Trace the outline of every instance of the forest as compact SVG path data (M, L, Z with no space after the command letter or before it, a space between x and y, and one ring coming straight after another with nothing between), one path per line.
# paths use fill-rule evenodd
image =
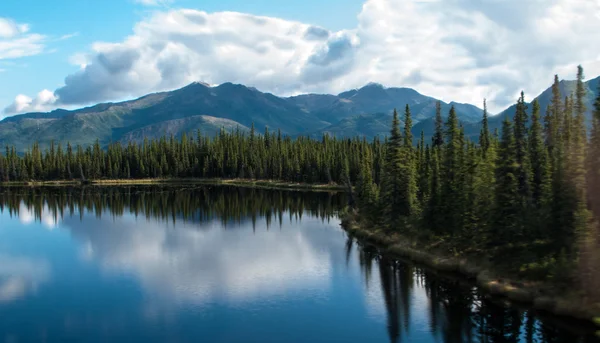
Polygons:
M436 116L436 132L430 145L422 140L416 148L412 145L410 107L404 110L404 129L400 128L398 114L394 113L391 134L384 146L384 163L371 164L379 159L377 151L364 150L356 186L357 207L349 216L351 220L367 230L382 232L387 235L399 235L402 241L428 251L441 252L447 256L466 256L518 280L547 281L563 291L575 292L596 304L600 299L600 277L596 271L600 261L598 221L600 208L600 96L595 102L591 128L586 127L584 99L583 69L578 67L576 93L561 95L558 76L554 80L551 104L543 111L536 100L527 105L522 91L513 118L504 120L501 132L489 133L487 112L484 100L483 127L477 144L467 140L452 108L445 123L438 112ZM528 106L532 107L532 115L528 115Z
M222 130L214 137L197 132L194 136L166 137L137 144L116 142L104 147L97 143L89 147L53 144L43 152L36 143L23 155L17 154L15 147L7 147L0 155L0 182L159 178L234 178L329 184L344 184L351 193L349 218L365 229L400 236L407 242L444 251L455 256L483 257L496 267L524 278L573 285L575 281L592 296L600 298L600 276L593 272L597 264L600 244L596 219L600 214L600 98L595 101L591 128L586 126L585 92L583 69L579 66L575 94L561 94L558 76L554 78L551 105L542 110L536 100L528 104L522 91L513 118L505 118L501 132L490 132L485 101L482 116L483 127L477 143L467 139L453 107L444 121L439 102L436 113L436 130L431 142L426 142L422 134L417 146L413 144L411 111L407 104L401 120L395 109L390 136L369 141L363 138L339 139L325 135L320 140L303 137L293 139L278 132L257 133L253 126L250 133Z
M222 130L214 138L197 131L195 138L184 134L179 140L172 136L154 140L146 140L141 144L128 144L114 143L105 148L98 143L87 147L51 143L50 148L42 152L37 143L23 155L19 155L14 147L6 147L4 154L0 153L0 182L25 181L166 178L231 178L272 180L313 183L340 183L358 178L362 155L357 153L368 149L383 152L384 146L379 140L371 142L359 138L340 140L324 135L321 141L303 137L293 139L278 132L273 134L266 128L263 134L257 134L253 127L248 134L238 130L228 131Z

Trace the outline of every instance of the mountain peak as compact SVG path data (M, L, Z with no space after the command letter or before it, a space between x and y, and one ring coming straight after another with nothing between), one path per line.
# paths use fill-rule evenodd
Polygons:
M360 89L373 88L385 89L386 87L385 88L382 84L375 82L369 82L364 86Z
M190 84L192 85L201 85L207 87L209 87L210 89L211 85L210 84L200 81L195 81Z

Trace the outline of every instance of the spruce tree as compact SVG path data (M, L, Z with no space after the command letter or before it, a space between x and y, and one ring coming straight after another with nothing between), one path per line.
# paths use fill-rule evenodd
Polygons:
M410 108L406 104L404 119L404 144L401 150L401 159L402 177L406 183L405 198L405 211L401 214L408 219L418 212L418 203L417 198L418 188L416 170L416 156L412 142L412 121Z
M512 125L508 119L505 119L502 127L502 137L500 143L498 154L496 178L496 200L495 223L489 236L489 243L493 246L500 246L508 242L520 241L522 232L519 229L519 216L522 210L519 201L519 195L518 164L516 160L515 148L516 148Z
M460 231L462 227L463 213L463 204L461 200L464 194L461 192L463 185L464 172L462 163L463 159L463 150L461 134L461 130L459 127L458 120L454 106L451 106L446 124L446 135L447 141L444 152L442 197L442 201L444 205L444 218L446 226L450 234L454 235Z
M443 127L444 125L443 120L441 114L441 102L437 100L436 104L435 119L435 130L434 134L432 138L432 148L434 148L441 147L444 143L444 138Z
M542 210L544 206L547 206L550 200L550 169L548 153L544 144L543 129L541 121L539 101L536 98L532 103L532 122L529 135L529 150L531 163L532 185L532 201L536 209Z
M572 156L571 160L573 172L573 180L575 184L578 200L583 202L585 198L586 183L585 176L586 175L585 170L587 143L587 129L585 125L585 115L586 109L585 105L586 89L583 80L584 78L582 66L578 66L575 97L574 105L575 119L573 122L573 132L572 137L573 141L572 146Z
M524 93L522 91L516 107L516 112L514 118L515 153L515 157L518 168L517 176L518 180L519 194L520 196L519 201L523 210L523 214L522 218L527 214L530 196L530 171L529 150L527 133L528 131L528 124L527 105L525 104Z
M490 146L490 136L488 118L487 104L486 99L484 99L483 106L483 112L482 127L479 138L479 143L482 151L484 155L485 155Z
M412 126L412 119L410 110L409 105L406 105L405 109L404 120L404 133L403 137L404 141L404 147L410 148L412 150L413 145Z
M440 148L431 148L431 154L430 165L429 169L431 170L430 177L430 193L426 210L425 223L430 230L436 235L442 235L442 231L444 228L444 201L442 192L443 190L442 174L441 170L439 154Z
M420 209L424 209L427 205L430 189L430 164L431 156L429 146L425 146L424 133L422 129L421 136L419 146L419 156L417 169L418 189L418 201Z
M550 155L553 156L553 149L557 143L560 123L563 117L562 110L562 100L558 75L555 75L553 84L551 88L552 95L551 102L546 113L545 122L545 132L546 140Z
M496 182L495 178L496 164L496 146L495 141L490 135L487 117L487 107L484 99L483 126L480 135L480 159L476 166L473 184L474 200L474 212L478 215L476 226L478 234L474 239L476 243L484 243L487 232L490 230L490 225L493 221L493 213L495 201L495 186Z
M400 134L400 124L397 111L394 110L393 115L391 133L387 143L386 152L384 176L381 193L381 205L386 227L392 230L399 230L402 224L401 222L402 216L406 210L406 198L402 198L403 188L405 189L407 185L403 183L401 172L402 170L401 163L401 159L402 138Z

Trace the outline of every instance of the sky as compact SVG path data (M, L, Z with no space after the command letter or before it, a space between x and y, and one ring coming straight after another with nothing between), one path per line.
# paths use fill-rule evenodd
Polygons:
M226 82L240 83L282 96L306 93L337 93L375 82L391 87L410 87L437 99L480 105L485 97L492 112L498 112L514 102L522 89L532 98L549 86L555 74L567 79L574 78L577 64L583 65L587 78L600 76L600 45L595 43L600 29L600 0L231 0L63 0L52 2L37 0L0 1L0 117L33 111L46 111L58 108L76 108L101 102L126 100L153 92L175 89L198 80L214 85Z

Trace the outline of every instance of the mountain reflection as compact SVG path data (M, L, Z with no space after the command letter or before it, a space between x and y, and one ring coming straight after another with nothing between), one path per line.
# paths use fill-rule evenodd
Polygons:
M545 317L541 320L529 311L524 311L498 303L480 293L466 281L447 275L442 277L433 272L382 256L372 246L361 246L358 254L359 262L368 288L372 287L376 279L381 289L381 301L385 307L389 342L412 342L416 336L410 330L429 330L432 336L431 342L457 343L468 342L528 342L544 343L549 342L599 342L594 333L595 329L586 325L560 321L552 317ZM423 312L423 306L428 306L427 315L425 320L411 318L411 311ZM373 275L373 265L377 265L378 281ZM349 237L346 247L351 247L356 244ZM415 300L419 304L411 304Z

